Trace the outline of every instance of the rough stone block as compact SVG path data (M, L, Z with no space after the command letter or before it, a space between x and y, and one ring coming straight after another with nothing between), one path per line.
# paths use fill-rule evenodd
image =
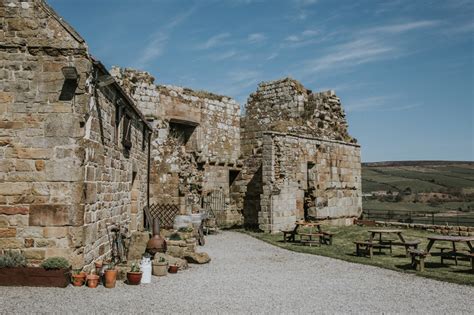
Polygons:
M25 215L29 213L29 207L27 206L12 206L0 205L0 214L11 215L20 214ZM1 187L0 189L1 191Z
M69 211L70 207L69 205L53 204L30 204L29 226L64 226L70 223Z
M0 228L0 238L3 238L16 237L16 228Z

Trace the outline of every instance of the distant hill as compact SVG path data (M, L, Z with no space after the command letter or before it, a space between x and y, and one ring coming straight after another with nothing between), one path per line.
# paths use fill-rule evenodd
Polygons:
M362 163L362 188L364 195L363 202L364 216L371 218L397 220L401 222L412 222L410 220L423 223L434 223L434 216L429 219L419 217L415 218L410 215L416 212L420 217L421 213L437 213L436 222L443 224L469 225L474 227L474 161L387 161L386 162Z
M413 192L444 192L449 189L470 189L474 188L474 162L470 161L391 161L387 162L362 163L362 188L364 193L383 190L402 191L408 188Z
M448 161L438 160L440 161L432 160L416 160L412 161L388 161L374 162L370 162L362 163L362 166L373 167L396 166L413 166L436 165L474 165L474 161Z

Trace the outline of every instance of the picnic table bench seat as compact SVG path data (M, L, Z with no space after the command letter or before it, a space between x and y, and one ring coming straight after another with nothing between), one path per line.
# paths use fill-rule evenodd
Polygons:
M404 246L406 251L406 256L409 257L409 249L418 249L418 245L421 244L421 240L417 240L405 240L405 242L400 241L396 241L392 242L392 245L395 246Z
M327 231L323 231L322 234L324 234L320 237L321 243L328 245L332 245L332 241L334 234L334 233Z
M289 241L295 241L295 235L296 233L294 229L290 230L284 230L280 231L283 233L283 240L284 242Z
M300 237L300 242L303 244L309 244L310 246L313 244L317 244L318 246L321 242L320 237L324 236L323 235L323 233L298 233L298 234Z
M356 255L359 256L365 255L365 256L369 255L369 259L373 257L373 246L376 245L372 242L368 241L354 241L354 243L356 246Z
M411 263L413 267L415 267L417 271L423 272L424 270L424 261L427 256L430 256L429 252L423 251L425 250L413 249L409 249L409 253L411 257Z

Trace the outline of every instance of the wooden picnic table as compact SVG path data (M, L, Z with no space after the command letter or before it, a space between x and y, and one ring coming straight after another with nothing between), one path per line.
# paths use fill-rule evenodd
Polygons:
M402 234L402 230L392 229L373 229L375 230L370 230L367 232L371 233L370 238L370 242L373 242L377 233L379 236L379 243L383 243L382 236L384 234L397 234L397 235L402 243L405 243L405 240Z
M441 248L441 260L443 263L443 258L455 259L456 266L458 262L457 259L458 256L468 257L471 261L472 267L474 270L474 249L473 244L474 240L474 236L455 236L437 235L433 235L426 238L430 241L429 242L426 249L426 253L430 253L430 251L435 242L439 241L444 242L452 242L452 251L444 252L444 248ZM456 243L466 243L469 249L469 254L467 254L460 252L456 249Z
M321 223L317 222L316 222L297 221L293 230L289 231L283 231L284 235L284 240L286 243L286 240L295 242L295 239L296 235L301 234L297 231L301 228L310 228L310 232L305 234L314 234L314 235L323 233L321 229ZM317 230L317 234L313 232L314 228L318 229ZM288 237L285 235L289 235Z

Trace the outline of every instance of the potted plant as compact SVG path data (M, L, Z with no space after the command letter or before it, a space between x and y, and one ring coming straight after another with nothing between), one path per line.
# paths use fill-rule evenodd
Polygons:
M99 278L101 278L97 275L92 273L92 270L91 273L87 275L87 286L90 288L95 288L97 287L99 283Z
M132 269L128 272L127 273L127 283L131 285L139 285L141 281L142 275L142 271L141 273L139 264L135 263L132 263L131 268Z
M69 262L64 257L52 257L45 260L40 267L30 267L26 265L26 259L20 252L7 251L4 255L0 256L0 285L11 286L32 286L55 287L65 287L70 283L71 277L71 270Z
M114 288L116 283L117 274L117 270L115 267L114 263L109 263L108 268L105 270L104 275L104 286L107 288Z
M157 259L153 260L152 267L153 275L158 276L166 276L168 267L168 262L163 258L165 257L159 257L159 259Z
M78 270L75 270L72 276L72 284L75 286L80 286L84 285L86 278L86 273L82 271Z
M171 265L170 265L168 269L168 272L171 273L177 273L178 271L178 266L175 264Z

